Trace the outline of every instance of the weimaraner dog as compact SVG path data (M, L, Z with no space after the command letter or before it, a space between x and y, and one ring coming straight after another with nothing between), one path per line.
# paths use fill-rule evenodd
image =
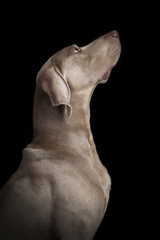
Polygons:
M96 232L105 213L109 197L111 182L109 174L99 159L94 142L90 127L90 100L93 92L98 83L104 83L108 80L111 70L117 62L120 55L121 49L118 32L112 31L97 39L88 45L81 48L75 45L72 45L63 49L52 56L42 67L37 75L35 96L34 103L34 134L32 143L27 146L23 151L23 158L20 166L16 173L12 175L0 192L0 240L92 240Z

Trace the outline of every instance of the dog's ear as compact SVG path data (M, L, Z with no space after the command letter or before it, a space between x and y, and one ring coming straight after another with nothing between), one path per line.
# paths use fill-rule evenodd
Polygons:
M68 116L70 117L72 113L72 108L70 104L71 94L71 92L68 84L66 80L65 80L58 67L50 67L42 72L41 70L37 76L37 83L48 95L53 106L65 105L65 110Z

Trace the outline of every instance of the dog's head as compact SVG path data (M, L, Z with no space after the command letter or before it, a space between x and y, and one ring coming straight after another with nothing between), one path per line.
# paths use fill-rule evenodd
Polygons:
M99 83L103 83L107 81L109 77L111 70L116 64L119 58L121 49L120 45L119 36L116 31L112 31L97 39L88 45L83 47L79 47L75 45L72 45L63 49L51 57L42 67L39 72L37 76L37 85L46 93L47 93L53 106L65 105L67 108L67 113L70 117L72 112L72 107L70 104L71 97L73 92L79 92L86 88L93 87Z

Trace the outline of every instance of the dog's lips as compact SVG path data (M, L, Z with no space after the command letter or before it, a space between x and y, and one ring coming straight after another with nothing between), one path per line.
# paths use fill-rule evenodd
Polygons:
M102 79L103 81L107 81L109 77L111 72L111 68L103 74Z
M105 83L108 79L111 73L112 68L114 68L117 63L120 56L121 48L120 44L119 42L118 48L116 50L116 55L117 55L114 60L112 64L108 70L102 75L101 82L104 82Z
M107 71L103 74L101 80L103 81L101 82L106 82L108 79L111 73L111 71L115 66L118 60L118 58Z
M99 81L99 83L106 83L110 75L112 68L109 68L102 76Z

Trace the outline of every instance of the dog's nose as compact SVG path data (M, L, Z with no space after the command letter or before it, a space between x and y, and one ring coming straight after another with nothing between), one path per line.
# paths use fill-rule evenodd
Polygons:
M118 32L115 30L114 30L110 32L111 37L116 38L120 37L119 36Z

